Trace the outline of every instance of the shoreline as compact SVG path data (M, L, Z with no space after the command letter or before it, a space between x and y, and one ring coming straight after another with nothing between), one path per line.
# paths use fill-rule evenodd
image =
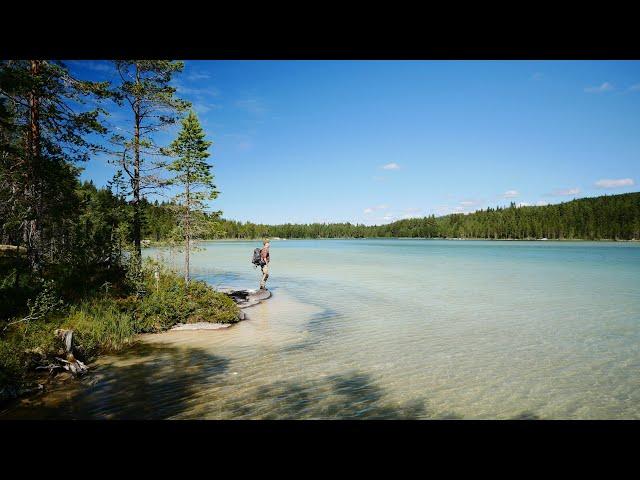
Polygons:
M137 333L132 339L130 343L124 350L132 348L140 342L140 336L153 336L165 334L172 331L180 331L225 330L245 320L249 319L245 312L246 309L253 307L272 297L272 293L268 289L264 291L247 289L221 288L215 291L229 296L239 308L238 321L231 323L209 322L183 323L161 331L145 333ZM72 381L78 381L87 374L104 355L100 354L87 364L88 371L81 375L75 375L66 371L61 371L53 375L43 370L39 373L36 371L32 372L31 378L21 390L11 392L5 397L0 397L0 413L10 410L16 403L42 394L46 394L47 390Z
M281 241L323 240L406 240L443 241L470 241L475 242L479 241L502 242L544 242L565 243L570 242L617 243L640 243L640 239L584 239L580 238L556 239L512 239L508 238L500 239L467 237L469 238L455 237L328 237L310 238L306 237L296 238L272 238L271 240L276 242ZM253 242L262 241L262 238L218 238L198 240L198 243L215 242ZM170 248L173 246L164 242L152 242L142 248Z

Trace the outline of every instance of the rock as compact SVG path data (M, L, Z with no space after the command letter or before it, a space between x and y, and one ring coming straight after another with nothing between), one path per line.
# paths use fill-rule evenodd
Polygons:
M183 324L179 324L175 326L170 329L171 331L192 330L214 330L228 328L233 324L228 324L205 322L196 322L198 323Z
M271 297L271 293L268 289L260 290L250 290L246 289L240 290L235 290L228 288L219 289L220 293L224 293L234 300L235 303L242 309L248 308L261 302Z

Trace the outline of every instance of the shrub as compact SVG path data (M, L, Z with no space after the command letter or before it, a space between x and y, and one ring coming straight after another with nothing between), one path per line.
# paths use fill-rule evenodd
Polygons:
M62 328L74 330L74 346L85 360L89 360L102 353L117 351L130 344L135 333L133 315L125 310L120 309L117 303L110 299L102 299L82 303L71 308Z
M222 323L233 323L238 321L238 308L228 296L218 292L202 281L192 280L186 285L183 278L169 271L160 272L160 278L156 285L156 279L148 281L147 290L148 294L141 299L135 309L136 327L140 332L154 332L170 328L179 323L192 323L204 321Z

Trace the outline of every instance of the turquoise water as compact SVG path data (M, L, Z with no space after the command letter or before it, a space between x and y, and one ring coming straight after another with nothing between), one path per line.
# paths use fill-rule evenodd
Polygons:
M382 239L378 240L332 240L272 241L269 285L273 298L247 311L249 319L226 330L167 333L145 337L137 352L102 359L90 378L68 385L5 413L10 416L93 418L524 418L640 419L640 245L626 243L558 242L507 242ZM221 241L206 243L193 257L194 275L218 286L257 288L260 273L250 265L251 252L258 242ZM179 266L182 254L148 249L146 253Z

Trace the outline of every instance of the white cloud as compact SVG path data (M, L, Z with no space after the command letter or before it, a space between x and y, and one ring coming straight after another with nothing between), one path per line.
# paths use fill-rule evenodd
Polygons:
M640 83L632 85L629 89L631 91L640 91Z
M461 201L459 202L461 206L466 207L474 205L476 202L469 200L465 200L467 201Z
M549 202L543 201L544 200L540 200L536 202L536 206L540 206L549 205Z
M531 204L526 202L519 202L517 205L517 207L522 207L531 206Z
M520 193L516 190L507 190L503 195L504 198L513 198L518 196L519 194Z
M556 196L560 196L575 195L580 193L580 189L578 188L571 188L567 189L562 189L556 190L550 195Z
M540 80L544 77L543 73L539 72L537 72L533 74L532 77L533 80Z
M587 93L601 93L614 90L615 89L613 85L609 82L605 82L598 86L587 87L583 90Z
M364 208L364 213L367 214L373 213L374 210L371 208L366 208L365 210Z
M629 178L623 178L621 179L602 179L595 182L595 186L599 188L616 188L628 186L633 186L635 183L633 179Z
M386 170L396 170L400 168L400 167L397 163L393 162L390 163L386 164L382 167L382 168Z

